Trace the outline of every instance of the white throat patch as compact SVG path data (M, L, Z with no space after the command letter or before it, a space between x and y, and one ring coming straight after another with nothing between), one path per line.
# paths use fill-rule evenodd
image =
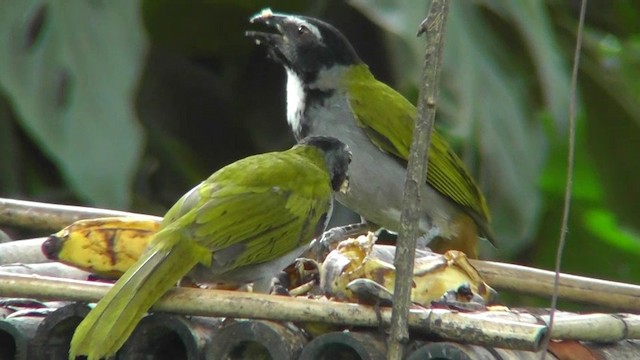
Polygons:
M305 94L302 80L291 70L287 69L287 120L290 126L295 132L300 127L305 104Z

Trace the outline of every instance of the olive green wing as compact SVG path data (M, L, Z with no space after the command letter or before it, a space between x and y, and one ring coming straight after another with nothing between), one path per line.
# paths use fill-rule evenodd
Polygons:
M350 97L350 104L356 116L357 123L365 132L373 143L382 150L395 156L404 163L408 160L413 133L416 109L406 98L385 84L374 79L368 69L356 68L350 79L348 86ZM427 174L427 182L439 192L448 197L458 204L475 212L487 223L491 217L484 196L466 169L465 165L451 149L444 138L435 129L432 134L428 158L429 166Z
M224 169L223 173L217 173L184 196L166 216L178 217L170 226L177 226L186 231L186 236L212 250L214 265L226 272L246 265L267 262L278 258L309 242L322 231L331 202L331 192L328 173L312 163L286 153L270 153L246 159ZM258 166L253 161L265 161L272 166Z

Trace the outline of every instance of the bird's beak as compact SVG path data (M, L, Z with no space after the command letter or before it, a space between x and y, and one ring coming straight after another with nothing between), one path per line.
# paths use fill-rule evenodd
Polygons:
M266 46L270 57L283 65L287 68L291 67L294 56L294 45L287 34L290 33L292 26L287 31L287 25L291 25L292 22L295 22L294 17L289 15L273 13L270 9L265 9L250 19L250 23L255 24L260 24L275 29L275 32L246 31L245 36L253 39L257 45L262 45Z
M254 16L250 19L250 23L255 24L261 24L276 29L278 33L271 33L255 31L246 31L245 36L253 39L259 45L265 45L270 48L277 47L281 44L284 39L282 25L288 17L287 15L275 14L268 8L263 10L258 14Z

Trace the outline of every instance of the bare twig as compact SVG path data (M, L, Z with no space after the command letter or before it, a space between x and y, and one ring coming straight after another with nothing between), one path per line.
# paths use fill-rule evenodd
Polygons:
M414 262L418 223L421 215L420 208L421 191L426 180L427 166L427 157L433 125L435 117L439 78L441 70L445 27L450 4L450 0L433 0L428 16L420 25L418 35L427 32L425 57L420 94L417 110L417 115L410 155L408 161L407 176L403 196L403 207L401 217L401 224L394 261L396 276L393 311L387 357L389 359L399 359L403 357L403 347L409 338L407 322L411 292L411 286Z
M64 205L0 198L0 224L24 227L32 229L53 231L58 230L78 220L83 219L103 217L124 216L146 217L154 220L161 221L162 219L155 216L139 214L121 211L85 207Z
M555 263L555 270L556 274L554 282L554 292L551 299L551 310L549 322L549 327L552 331L554 322L554 315L558 297L557 292L560 279L560 272L563 252L566 241L566 235L568 231L568 222L572 193L573 177L575 157L576 99L578 70L579 66L587 1L582 0L581 5L573 64L569 101L569 128L567 170L567 176L560 236ZM546 337L544 344L544 351L541 359L545 360L546 352L550 338Z

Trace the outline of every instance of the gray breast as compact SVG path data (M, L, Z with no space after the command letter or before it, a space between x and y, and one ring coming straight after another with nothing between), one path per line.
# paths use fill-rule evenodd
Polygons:
M307 124L309 135L322 135L335 137L348 144L353 153L352 163L349 168L350 188L347 194L336 194L336 198L343 204L361 215L370 221L392 230L398 230L405 177L405 168L395 157L383 152L372 143L353 118L350 106L345 96L337 94L325 100L323 107L307 107L304 120ZM429 228L430 219L435 217L436 223L440 220L448 220L451 208L451 204L438 193L425 185L423 206L425 210L425 216L421 224L422 231L427 232Z
M381 152L370 142L366 135L356 124L352 117L349 105L343 96L337 95L326 100L323 107L307 109L306 116L309 135L320 135L336 137L349 146L353 154L352 162L349 167L350 188L346 194L337 194L336 198L343 204L371 221L392 229L397 228L396 224L390 223L388 219L400 218L393 213L399 213L404 171L400 164L388 155Z

